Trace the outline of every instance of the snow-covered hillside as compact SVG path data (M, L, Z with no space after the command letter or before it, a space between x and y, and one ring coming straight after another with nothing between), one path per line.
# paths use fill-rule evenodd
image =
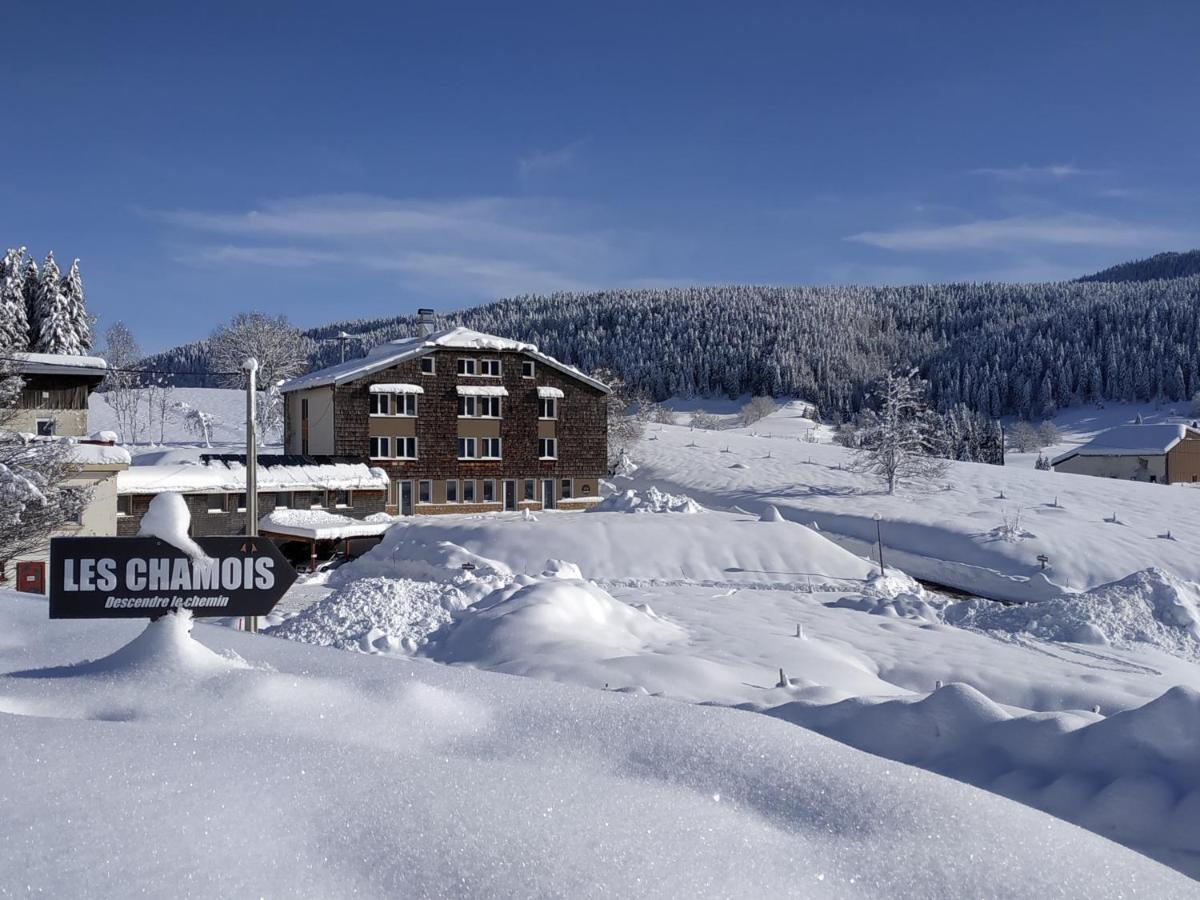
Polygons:
M185 623L170 616L137 635L143 623L47 622L44 601L0 591L0 779L4 796L0 834L0 891L62 896L636 896L1029 897L1186 897L1194 894L1194 881L1064 822L966 785L854 750L771 717L407 661L373 658L200 625L189 640Z
M138 437L139 444L203 445L203 434L188 426L188 410L198 410L211 416L210 441L216 448L231 449L244 445L246 396L243 390L216 388L175 388L170 393L164 422L160 427L160 410L148 410L145 402L141 405L139 415L141 427ZM110 431L120 433L116 414L105 393L93 393L89 398L88 423L89 432ZM279 434L266 435L267 442L278 442Z

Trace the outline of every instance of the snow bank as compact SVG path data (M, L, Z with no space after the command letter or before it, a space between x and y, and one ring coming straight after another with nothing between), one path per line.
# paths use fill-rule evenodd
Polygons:
M858 698L823 706L797 701L767 710L769 714L791 721L868 752L931 769L1030 805L1152 854L1200 877L1200 712L1200 691L1176 686L1146 705L1104 718L1094 713L1039 713L1014 716L969 686L951 683L922 698L878 701Z
M167 492L154 496L141 520L138 533L139 536L157 538L181 550L194 560L201 560L209 558L200 547L188 534L191 525L190 512L182 496L176 493Z
M590 508L588 512L659 513L675 513L696 514L704 511L700 505L685 495L673 495L665 493L652 486L643 495L634 490L628 490L613 494Z
M385 514L382 521L368 521L335 514L323 510L277 509L260 518L259 531L322 540L337 540L347 538L379 536L392 526L393 519Z
M282 623L263 632L272 636L311 644L372 653L412 653L425 644L429 634L451 621L451 612L467 606L468 598L453 585L407 579L373 577L352 582Z
M651 645L684 638L683 629L656 616L648 607L638 608L618 601L600 587L577 578L578 568L552 560L547 566L548 577L537 579L522 577L513 586L501 590L460 614L455 625L429 647L427 655L441 662L466 664L517 675L543 674L560 667L564 660L573 668L588 661L637 654Z
M875 568L809 528L792 522L762 523L740 515L707 511L704 515L634 515L590 510L587 514L544 516L541 521L526 521L518 515L480 517L446 516L407 519L389 530L380 545L336 571L339 582L373 575L419 578L444 578L467 562L477 565L474 575L523 573L537 575L547 558L573 561L587 579L612 581L705 582L771 586L803 590L836 582L856 590Z
M1121 647L1149 644L1167 652L1200 660L1200 587L1156 568L1149 568L1122 579L1067 598L1007 607L984 601L965 601L948 606L943 613L946 622L960 627L1013 634L1027 634L1043 640L1090 644L1110 644Z
M1046 815L954 781L855 751L767 716L544 683L404 659L381 659L201 625L195 631L213 649L234 650L256 665L204 679L0 677L0 771L5 829L0 830L0 886L44 896L344 897L431 896L830 897L1151 897L1162 900L1195 896L1195 883L1135 853ZM137 627L127 622L48 622L43 602L0 590L0 672L55 665L65 652L91 655Z

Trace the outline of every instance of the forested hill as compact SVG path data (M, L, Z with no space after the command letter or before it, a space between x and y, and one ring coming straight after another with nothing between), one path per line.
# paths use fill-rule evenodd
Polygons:
M1145 259L1126 262L1108 268L1094 274L1082 277L1078 281L1091 282L1138 282L1159 279L1170 279L1200 275L1200 249L1186 252L1164 252Z
M571 293L511 298L442 316L438 327L456 324L535 342L545 352L589 371L605 364L657 397L748 394L797 395L816 400L826 414L860 409L869 384L886 371L916 366L930 379L935 400L943 409L961 401L988 416L1012 413L1036 419L1072 402L1112 399L1181 401L1200 389L1200 276L1169 281L919 285L903 287L787 287L737 286ZM362 336L348 347L348 356L359 356L376 343L415 332L415 316L345 321L310 330L313 367L338 361L339 347L331 338L342 330ZM183 372L205 370L205 347L200 342L158 355L147 364ZM206 383L202 378L180 378L179 384Z

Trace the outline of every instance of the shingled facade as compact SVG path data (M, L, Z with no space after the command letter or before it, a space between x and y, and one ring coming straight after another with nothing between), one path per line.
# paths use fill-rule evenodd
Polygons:
M387 511L399 514L459 513L552 508L580 509L597 500L599 481L607 466L607 386L541 353L533 346L460 328L441 333L382 345L369 356L304 376L285 385L285 450L290 453L327 453L361 460L386 471L390 481Z

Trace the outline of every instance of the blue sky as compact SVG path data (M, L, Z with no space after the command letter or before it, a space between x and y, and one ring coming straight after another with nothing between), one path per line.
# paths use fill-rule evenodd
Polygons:
M196 338L241 309L285 313L298 325L411 311L421 304L450 309L520 292L697 283L868 283L1068 277L1155 251L1199 247L1200 98L1200 3L652 3L148 4L25 4L6 11L0 68L8 113L0 147L2 241L81 260L91 308L104 325L124 318L149 350Z

